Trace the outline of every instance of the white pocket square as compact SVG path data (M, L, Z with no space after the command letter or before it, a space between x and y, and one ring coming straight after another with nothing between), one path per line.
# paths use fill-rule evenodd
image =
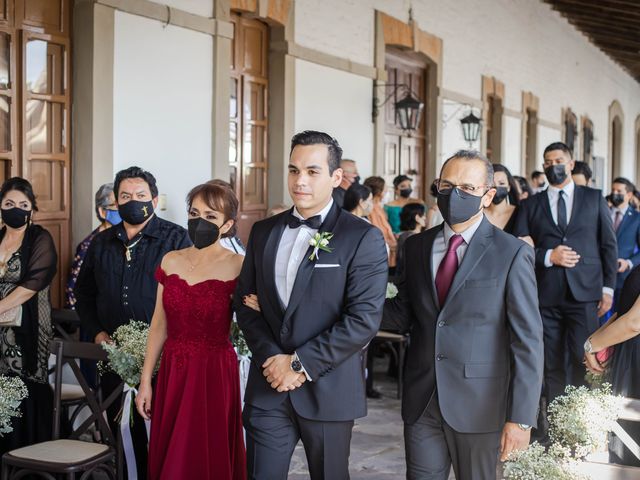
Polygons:
M315 264L314 268L338 268L342 265L338 264L317 264L319 263Z

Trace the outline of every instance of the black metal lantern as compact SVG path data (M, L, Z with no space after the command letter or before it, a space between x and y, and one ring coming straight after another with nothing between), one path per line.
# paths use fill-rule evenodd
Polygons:
M460 120L462 128L464 138L470 145L478 140L480 129L481 119L474 115L473 111L469 111L471 112L466 116Z
M395 103L394 107L396 112L397 118L402 129L406 131L416 131L419 127L422 115L424 104L412 96L411 92L407 92L407 95L401 100Z
M374 93L372 115L374 122L379 113L379 108L385 104L400 91L406 91L405 96L394 104L395 116L396 123L400 125L401 129L409 133L418 129L420 124L424 103L415 97L409 86L405 84L374 84L374 89L382 87L394 87L392 92L381 102Z

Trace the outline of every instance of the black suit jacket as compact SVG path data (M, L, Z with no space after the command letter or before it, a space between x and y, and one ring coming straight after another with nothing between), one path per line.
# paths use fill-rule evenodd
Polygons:
M609 210L600 190L575 185L572 214L567 228L564 233L553 220L547 190L524 201L519 210L514 231L515 236L531 236L535 244L536 272L539 289L539 302L541 307L549 307L557 305L563 300L563 285L567 285L575 299L580 302L596 302L602 299L602 286L615 288L617 267L617 245ZM574 268L566 268L557 266L545 267L544 260L547 250L555 248L560 245L568 245L582 257Z
M297 413L306 418L321 421L347 421L366 415L366 402L361 351L378 332L386 290L387 274L387 254L381 232L365 221L341 209L334 203L319 231L334 233L330 243L331 253L320 251L319 259L312 261L308 259L312 251L311 246L299 268L288 306L284 311L278 296L275 280L275 261L279 243L286 224L287 212L256 223L252 229L234 300L238 321L252 354L252 362L244 401L265 410L276 408L288 395ZM279 393L270 386L263 375L261 365L271 356L282 353L291 354L295 351L313 381L289 393ZM242 304L242 296L257 292L262 312L253 311Z
M543 330L537 302L532 248L520 240L496 228L484 217L469 245L451 286L444 307L439 306L432 271L432 248L437 235L442 235L443 224L406 239L404 274L398 286L398 295L385 303L382 328L410 331L410 342L404 376L402 415L406 423L413 424L420 418L436 391L444 420L456 431L466 433L499 432L507 421L535 426L543 372Z

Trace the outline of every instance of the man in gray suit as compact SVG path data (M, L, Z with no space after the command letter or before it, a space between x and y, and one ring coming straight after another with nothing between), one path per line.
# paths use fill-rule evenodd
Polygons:
M446 222L421 234L410 237L405 244L405 273L398 286L399 294L385 304L382 328L412 332L404 376L403 419L405 423L405 442L408 479L447 480L452 463L457 480L495 479L498 455L503 461L511 451L526 448L529 442L531 426L536 424L538 400L542 385L543 365L542 325L538 307L533 248L495 227L484 217L483 209L489 206L495 194L492 166L484 156L475 151L459 151L444 163L438 183L438 206Z

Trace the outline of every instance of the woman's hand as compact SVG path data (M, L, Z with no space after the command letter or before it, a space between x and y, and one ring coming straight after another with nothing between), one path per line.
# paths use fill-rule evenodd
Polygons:
M251 294L246 296L243 298L243 304L248 307L258 312L260 312L261 311L257 295L255 294Z
M140 383L138 393L135 398L135 402L138 413L146 420L150 420L151 416L151 411L152 389L150 382Z
M595 354L591 353L585 353L585 358L584 362L586 366L587 370L595 374L601 374L605 371L603 367L598 361Z

